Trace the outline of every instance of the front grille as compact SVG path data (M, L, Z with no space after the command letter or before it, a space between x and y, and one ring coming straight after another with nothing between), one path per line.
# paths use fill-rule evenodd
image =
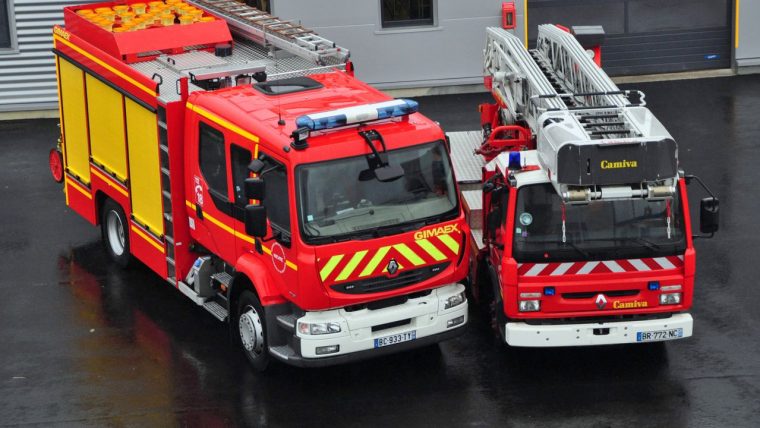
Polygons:
M395 277L391 278L383 276L357 281L351 281L344 283L332 285L331 288L336 291L349 294L360 294L373 293L387 291L412 285L421 282L430 278L442 271L449 265L449 262L401 272Z
M424 297L430 295L433 291L429 289L401 296L397 296L390 298L363 304L353 305L345 307L344 310L348 312L353 312L364 309L377 310L406 303L410 299L414 299Z
M406 319L388 323L380 325L374 326L371 328L372 332L375 332L392 328L400 326L407 325L411 323L411 317L410 319Z
M566 299L581 299L592 298L600 294L602 294L608 297L623 297L634 296L639 294L639 290L635 289L631 290L602 291L579 292L571 293L562 293L562 297Z

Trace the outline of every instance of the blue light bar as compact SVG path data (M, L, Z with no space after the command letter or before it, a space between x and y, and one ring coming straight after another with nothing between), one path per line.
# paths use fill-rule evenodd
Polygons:
M660 289L660 285L659 281L650 281L648 284L648 290L653 291Z
M403 116L418 112L418 103L414 101L406 99L395 100L340 109L331 111L301 116L296 119L296 125L298 128L305 127L313 131L328 129L354 124Z

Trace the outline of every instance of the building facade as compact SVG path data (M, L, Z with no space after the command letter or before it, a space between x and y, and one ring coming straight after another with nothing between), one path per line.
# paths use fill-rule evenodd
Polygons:
M482 56L485 27L502 25L502 0L332 0L321 2L306 0L246 0L282 18L298 21L351 50L358 77L382 89L442 87L477 84L482 81ZM536 25L549 22L565 25L603 25L607 34L602 56L605 69L610 75L658 73L742 66L743 71L760 68L760 40L753 17L760 16L760 6L753 0L672 0L515 0L515 33L530 42L536 38ZM51 26L62 21L62 7L72 4L94 3L90 0L0 0L0 112L56 108L56 85L52 49Z

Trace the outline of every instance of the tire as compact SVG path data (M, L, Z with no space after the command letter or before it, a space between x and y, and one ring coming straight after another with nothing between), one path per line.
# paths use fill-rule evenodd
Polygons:
M256 295L252 292L248 290L244 290L238 298L234 329L237 344L253 368L260 372L265 371L269 363L269 358L268 343L264 311Z
M110 199L105 200L101 213L101 232L103 244L110 259L122 268L128 267L132 259L130 251L128 228L128 223L123 210L120 205Z
M508 320L504 311L503 303L499 289L498 275L493 267L489 265L487 268L488 278L491 288L491 292L489 308L489 321L496 337L503 343L505 342L505 325Z

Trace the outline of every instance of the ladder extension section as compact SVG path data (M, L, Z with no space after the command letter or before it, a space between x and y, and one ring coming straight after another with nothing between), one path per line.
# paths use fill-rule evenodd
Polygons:
M233 32L256 42L266 47L273 47L313 62L322 66L343 64L348 61L350 54L349 50L339 46L333 42L318 35L312 30L291 22L282 20L258 9L236 1L228 0L186 0L190 3L220 17L226 21Z
M591 107L610 107L614 106L623 107L630 104L606 73L595 64L573 35L552 24L539 25L539 30L536 49L532 52L539 63L546 64L559 84L570 97L571 103Z
M502 109L507 123L514 123L525 120L533 130L538 128L538 116L548 109L564 109L565 105L545 75L524 47L522 41L505 30L498 27L488 27L487 32L487 42L484 54L485 58L484 70L486 75L492 77L492 91L502 102L508 108Z

